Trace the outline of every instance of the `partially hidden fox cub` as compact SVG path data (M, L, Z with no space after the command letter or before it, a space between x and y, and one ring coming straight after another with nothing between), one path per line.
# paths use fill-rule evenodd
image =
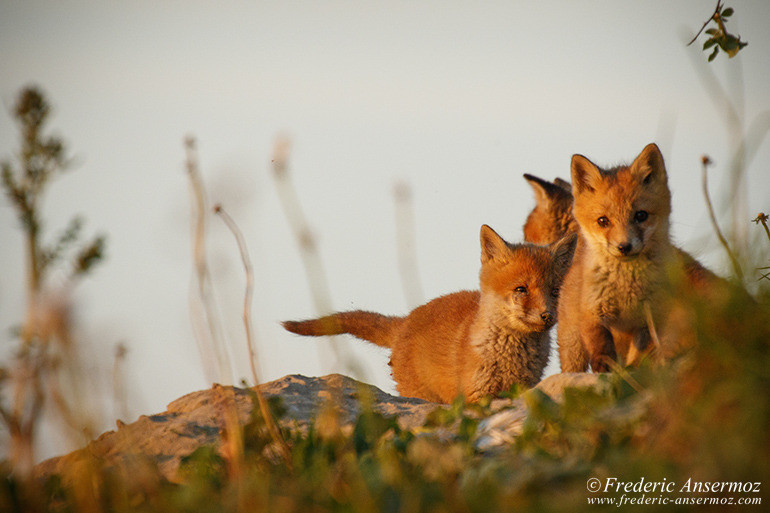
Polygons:
M572 266L564 281L559 307L558 344L562 372L586 371L589 365L596 372L608 371L608 361L621 359L624 364L637 364L642 356L656 349L651 343L651 326L659 337L661 356L667 357L696 342L689 307L677 298L676 286L711 294L726 283L671 243L669 232L671 199L663 157L655 143L647 145L631 165L602 170L582 155L573 155L571 167L572 193L563 180L553 184L537 179L536 183L528 179L537 192L538 203L550 204L549 208L536 207L525 225L526 239L544 242L575 230L580 234ZM573 202L574 225L557 217L549 216L544 212L563 212Z
M557 178L550 182L529 174L523 174L535 193L536 206L528 216L523 229L525 241L538 244L549 244L558 240L568 234L578 232L577 224L572 213L573 199L570 182Z
M558 290L572 258L576 242L576 236L567 237L548 246L508 243L485 224L480 231L481 253L480 290L458 292L439 297L415 309L404 318L363 311L341 312L317 319L302 321L287 321L282 324L289 332L312 336L348 334L391 349L390 367L400 395L447 403L460 394L472 402L507 389L517 383L531 388L539 381L548 360L550 347L550 328L556 322Z

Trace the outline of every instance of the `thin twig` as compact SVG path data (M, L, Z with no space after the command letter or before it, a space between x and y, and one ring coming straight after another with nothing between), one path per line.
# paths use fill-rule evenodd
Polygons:
M220 205L216 205L213 210L224 222L235 238L238 246L246 277L246 284L242 314L248 347L250 368L254 382L254 388L260 409L270 435L284 460L288 466L292 466L291 450L281 435L280 431L270 411L266 400L259 387L261 383L258 375L256 350L254 344L251 317L251 308L253 296L253 270L245 241L242 232L232 218Z
M249 360L251 372L255 385L260 383L256 366L256 353L253 341L251 316L250 315L250 309L253 297L253 270L244 238L242 233L230 215L225 211L221 205L215 205L213 211L220 217L236 239L246 276L246 285L243 306L242 316L247 340L247 344L250 357Z
M705 200L712 226L721 244L727 253L732 265L736 276L741 283L743 280L743 273L739 262L736 256L733 252L723 234L718 224L708 190L708 186L707 169L711 161L709 157L704 155L702 158L702 187Z
M711 21L715 20L716 15L720 12L721 4L721 0L718 0L714 13L708 18L701 28L697 33L687 45L688 46L692 45L706 27Z

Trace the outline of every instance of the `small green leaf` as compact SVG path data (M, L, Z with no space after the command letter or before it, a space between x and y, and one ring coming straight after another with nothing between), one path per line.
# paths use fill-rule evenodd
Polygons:
M705 33L709 35L715 35L719 32L718 29L714 28L712 28L705 31Z
M703 46L703 50L706 50L716 44L716 40L714 38L710 38L705 42Z
M94 265L103 259L105 247L105 236L99 236L94 239L90 245L82 249L76 257L75 262L75 270L73 274L78 275L86 274Z
M717 55L719 48L717 45L714 49L713 53L709 56L708 61L709 62L713 61Z
M729 17L734 14L734 9L732 8L727 8L722 11L721 16L724 18Z

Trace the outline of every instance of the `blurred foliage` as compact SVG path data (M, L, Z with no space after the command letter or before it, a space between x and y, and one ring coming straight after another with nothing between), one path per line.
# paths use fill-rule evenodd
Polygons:
M12 113L20 135L20 147L14 158L0 161L1 185L20 222L24 238L26 285L26 312L22 327L13 331L21 344L8 371L0 368L0 376L8 375L8 379L0 380L0 419L10 435L10 459L17 472L26 473L34 461L35 432L48 395L55 410L72 431L81 436L91 436L86 416L81 417L71 404L84 399L77 392L72 401L63 390L61 376L72 369L68 366L74 353L69 288L103 259L106 238L98 236L86 243L79 244L83 223L81 217L74 217L50 244L43 240L42 202L48 185L69 166L64 142L60 138L44 133L51 113L51 107L38 87L27 87L20 92ZM52 280L52 270L64 267L64 280ZM81 376L74 376L73 383L78 383Z
M72 276L85 274L102 258L106 239L101 235L77 249L73 249L81 234L83 222L80 217L74 217L52 243L46 244L41 241L41 233L43 226L41 215L41 203L47 187L56 176L66 171L69 165L64 142L58 137L44 134L44 129L51 113L51 107L38 87L27 87L20 92L13 112L21 137L21 147L14 163L10 158L0 162L3 189L15 210L27 239L27 248L30 267L30 285L36 293L42 285L42 281L51 265L60 261L69 249L74 253L70 260L70 271Z
M731 59L742 49L748 45L746 41L741 41L740 37L729 33L726 28L726 24L734 12L734 8L724 7L721 0L718 0L714 13L711 16L704 24L694 38L688 44L692 44L705 29L705 34L709 36L701 48L705 51L713 48L708 58L709 62L713 61L718 54L720 47ZM706 27L712 22L717 26L707 29Z

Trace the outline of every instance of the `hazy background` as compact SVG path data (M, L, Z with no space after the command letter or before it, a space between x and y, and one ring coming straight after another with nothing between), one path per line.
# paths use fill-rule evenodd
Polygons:
M715 248L700 191L700 156L707 152L715 162L710 174L713 196L724 197L730 154L723 119L700 81L697 66L713 72L732 94L744 94L746 119L770 108L770 2L730 0L736 11L728 26L750 43L735 60L722 55L708 67L698 43L686 49L683 42L710 16L716 2L690 1L514 2L195 2L3 2L0 6L0 155L7 159L18 146L18 134L9 114L19 90L29 84L41 85L55 109L50 129L63 136L76 160L73 170L50 186L45 211L47 234L57 233L76 212L87 220L86 234L108 234L107 259L76 290L81 349L96 399L105 403L98 430L111 428L118 413L132 422L138 414L161 412L173 398L209 386L193 334L188 304L191 280L190 201L182 140L187 134L198 138L201 168L213 202L221 202L244 231L255 269L254 318L262 376L267 381L292 373L319 375L345 370L318 356L318 341L284 333L278 321L315 315L296 245L278 201L270 167L272 145L280 133L291 138L290 170L305 212L316 235L336 309L362 308L396 315L409 311L398 274L393 186L400 181L411 186L416 224L416 252L425 300L460 289L476 288L479 263L478 230L483 222L515 242L534 198L521 173L568 177L570 156L578 152L605 166L633 159L648 142L658 141L666 159L673 196L674 240L717 270L724 271L722 254ZM223 383L250 377L240 315L244 278L235 243L218 218L210 220L210 256L234 365L233 375L213 378ZM8 331L24 317L23 254L17 219L4 196L0 203L0 352L5 362L15 344ZM749 169L746 221L770 207L770 151L765 143ZM392 392L387 351L347 339L344 346L368 368L367 381ZM113 355L118 342L129 349L121 368L128 387L125 407L111 406ZM70 449L48 428L40 457Z

